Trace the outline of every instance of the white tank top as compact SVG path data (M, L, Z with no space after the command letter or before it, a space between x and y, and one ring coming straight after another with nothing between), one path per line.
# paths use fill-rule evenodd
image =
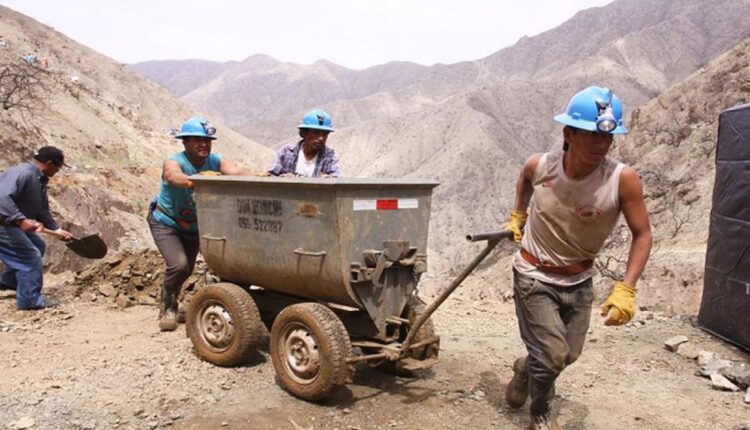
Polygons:
M591 173L580 179L569 179L563 168L563 150L558 150L541 155L532 182L534 192L530 203L529 214L521 244L524 249L541 261L556 266L567 266L595 258L616 224L620 214L619 193L619 179L624 165L607 158ZM522 274L554 285L565 286L575 285L593 276L597 270L592 267L579 274L571 276L543 272L528 262L517 252L513 259L513 267Z

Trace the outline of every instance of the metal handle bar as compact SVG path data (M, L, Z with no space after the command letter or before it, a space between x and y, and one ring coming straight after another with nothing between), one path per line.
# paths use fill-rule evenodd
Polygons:
M310 251L306 251L302 249L304 248L298 248L293 251L293 252L298 255L302 256L319 257L323 257L327 254L326 253L325 251L316 251L318 252Z
M208 235L202 235L202 236L205 240L212 241L226 241L226 238L224 237L216 237Z
M466 235L466 239L473 242L479 241L490 240L500 240L506 238L511 238L514 233L508 230L503 231L488 233L470 234Z
M423 324L432 314L463 281L490 253L497 245L501 239L513 237L513 233L508 231L481 234L467 235L467 240L474 241L487 240L486 246L452 282L448 288L435 300L429 305L425 312L420 315L411 328L402 346L401 352L402 356L409 350L416 334Z

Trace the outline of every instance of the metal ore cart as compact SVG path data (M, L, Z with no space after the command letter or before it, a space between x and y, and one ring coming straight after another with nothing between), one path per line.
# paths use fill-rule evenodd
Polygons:
M281 386L295 396L310 401L325 399L338 387L351 382L356 362L365 361L374 367L402 375L437 363L439 340L429 316L507 233L476 236L473 240L488 240L488 246L427 310L415 293L421 274L427 271L426 253L432 191L439 183L426 181L310 178L222 177L194 176L201 251L210 270L222 280L199 290L191 300L186 320L187 332L200 357L221 366L239 365L256 352L264 324L270 328L270 355Z

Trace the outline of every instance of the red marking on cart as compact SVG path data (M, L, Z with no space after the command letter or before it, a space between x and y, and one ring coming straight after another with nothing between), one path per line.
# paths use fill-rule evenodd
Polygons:
M418 208L418 199L366 199L359 200L355 199L353 202L353 211L387 210L416 209Z
M380 199L376 201L376 206L377 210L397 210L398 208L398 200L396 199Z

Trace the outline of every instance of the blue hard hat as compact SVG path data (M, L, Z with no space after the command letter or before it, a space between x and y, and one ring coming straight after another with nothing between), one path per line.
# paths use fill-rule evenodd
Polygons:
M600 132L612 134L627 134L622 118L622 105L619 98L613 94L611 89L594 86L590 86L571 97L565 112L554 117L557 122L580 129L596 132Z
M301 124L297 127L300 129L313 129L333 132L331 117L324 111L320 109L314 109L303 116Z
M205 118L198 116L190 118L181 125L180 132L174 137L182 139L189 137L197 137L206 138L211 140L215 140L216 128L211 125Z

